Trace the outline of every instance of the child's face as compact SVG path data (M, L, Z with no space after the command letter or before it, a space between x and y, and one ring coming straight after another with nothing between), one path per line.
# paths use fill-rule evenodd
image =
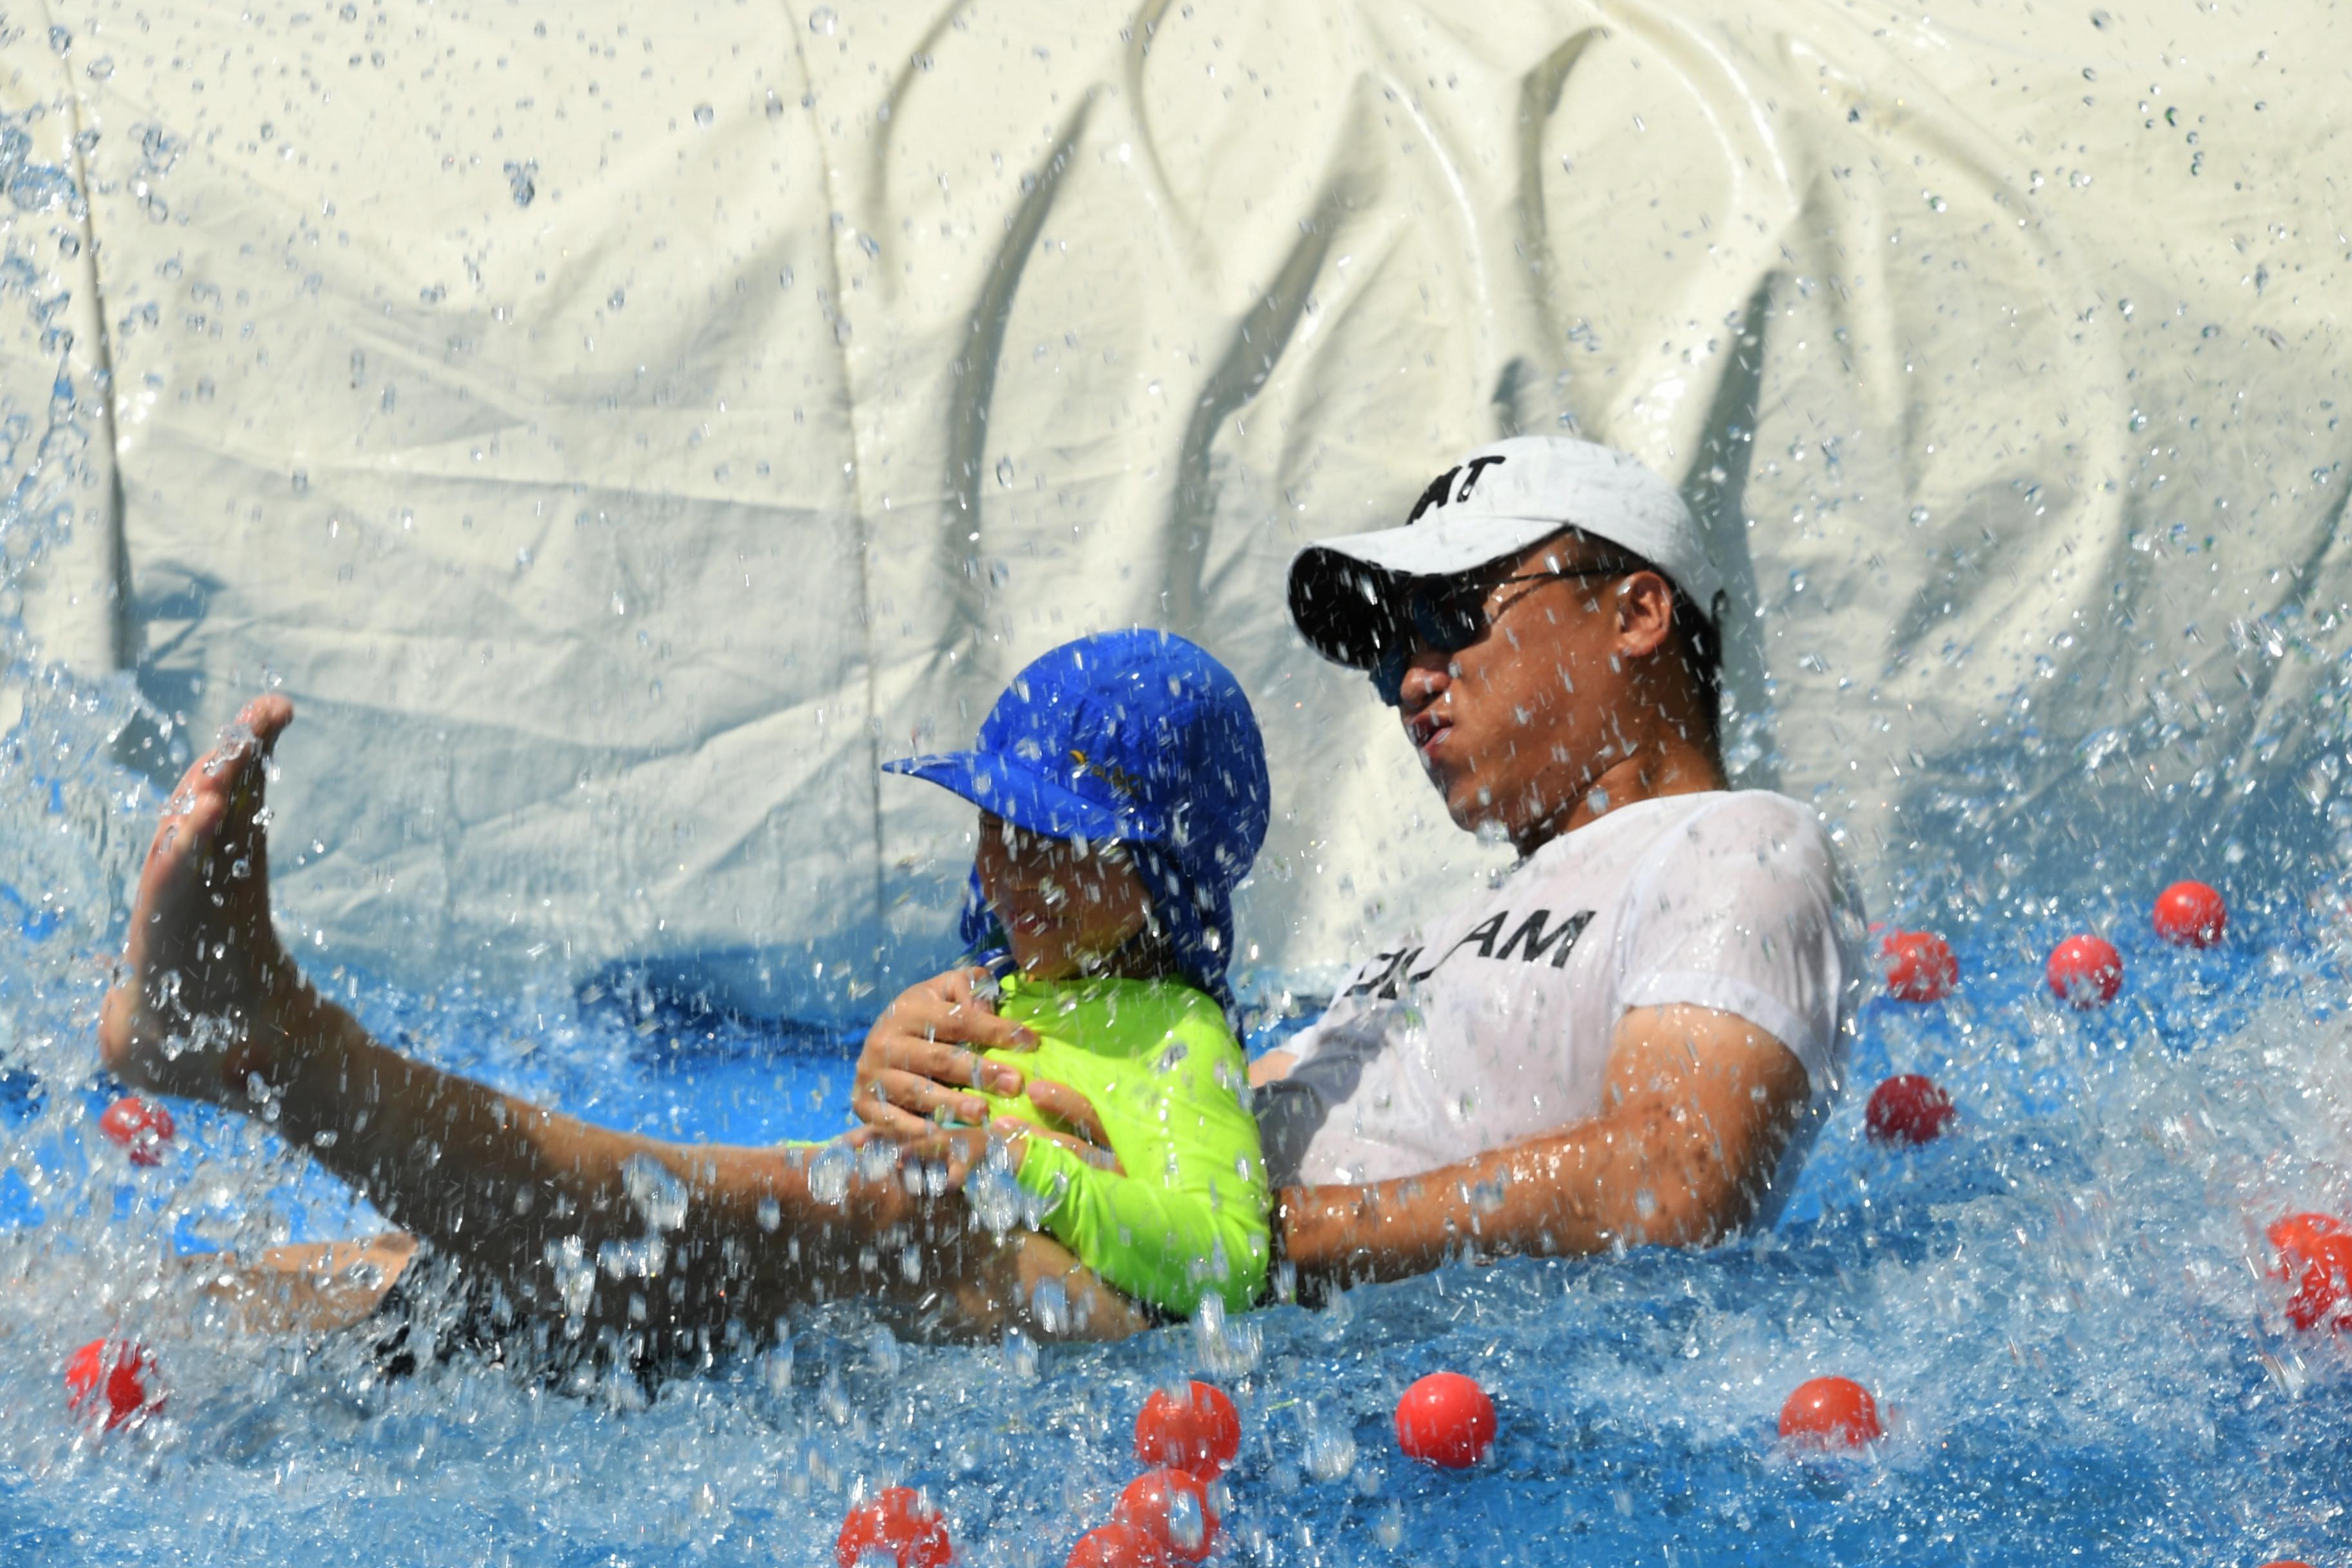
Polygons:
M1013 957L1024 975L1041 980L1062 980L1090 971L1145 926L1150 910L1149 894L1129 857L1117 843L1088 844L1083 852L1076 842L1032 834L983 811L976 862L983 895L1007 931Z

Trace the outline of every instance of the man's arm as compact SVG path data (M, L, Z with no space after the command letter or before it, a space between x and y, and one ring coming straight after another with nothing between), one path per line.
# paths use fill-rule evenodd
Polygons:
M1457 1249L1482 1256L1588 1254L1623 1243L1706 1244L1751 1218L1809 1100L1804 1068L1781 1042L1742 1017L1706 1008L1680 1005L1632 1010L1618 1025L1608 1066L1607 1109L1599 1116L1415 1176L1379 1184L1288 1188L1277 1194L1278 1230L1287 1258L1309 1286L1396 1279L1432 1270Z

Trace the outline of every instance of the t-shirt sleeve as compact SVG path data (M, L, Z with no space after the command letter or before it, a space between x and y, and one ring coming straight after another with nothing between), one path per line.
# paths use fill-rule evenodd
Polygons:
M1858 977L1860 922L1826 835L1814 813L1794 802L1759 792L1738 795L1678 827L1652 852L1635 877L1618 952L1619 995L1625 1009L1681 1004L1708 1007L1745 1018L1780 1040L1798 1057L1817 1095L1833 1089L1841 1067L1843 1016L1852 1008L1846 990Z

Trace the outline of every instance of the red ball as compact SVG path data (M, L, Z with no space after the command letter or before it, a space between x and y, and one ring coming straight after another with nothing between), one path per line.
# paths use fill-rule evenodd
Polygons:
M1948 944L1934 932L1895 931L1886 935L1881 948L1888 994L1897 1000L1924 1004L1941 1000L1954 991L1958 976L1958 962Z
M2123 977L2122 956L2111 943L2095 935L2079 934L2063 941L2050 954L2046 970L2048 984L2057 998L2083 1010L2103 1006L2112 1002L2120 990Z
M1167 1548L1174 1557L1189 1563L1203 1560L1212 1550L1219 1521L1202 1480L1182 1470L1164 1467L1149 1471L1128 1485L1114 1507L1114 1521L1141 1531Z
M1889 1078L1874 1089L1866 1107L1865 1119L1869 1135L1874 1141L1891 1142L1899 1141L1916 1145L1934 1141L1956 1113L1953 1102L1945 1089L1922 1074L1905 1074Z
M2215 889L2198 881L2185 880L2171 885L2158 897L2153 909L2153 922L2157 934L2170 944L2209 948L2221 941L2227 926L2228 911L2221 895Z
M131 1163L143 1166L155 1166L161 1163L160 1147L174 1137L175 1125L167 1109L135 1096L126 1096L110 1104L99 1120L102 1135L126 1149Z
M1457 1373L1442 1372L1426 1375L1407 1388L1396 1409L1396 1426L1400 1449L1412 1458L1450 1468L1466 1468L1478 1462L1491 1447L1496 1433L1496 1416L1491 1398L1475 1380Z
M1241 1434L1237 1412L1232 1400L1219 1388L1194 1380L1181 1398L1161 1388L1150 1394L1138 1417L1135 1429L1135 1453L1144 1464L1183 1469L1204 1479L1214 1479L1237 1457Z
M1866 1389L1848 1378L1831 1376L1812 1379L1800 1385L1787 1399L1780 1415L1780 1435L1811 1447L1853 1447L1880 1439L1884 1434L1874 1400Z
M929 1506L912 1488L890 1487L847 1515L836 1542L835 1557L840 1568L856 1568L861 1562L887 1562L898 1568L945 1568L954 1556L951 1541L938 1511Z
M2276 1560L2262 1565L2262 1568L2311 1568L2310 1564L2301 1560Z
M1170 1559L1167 1550L1159 1540L1141 1529L1124 1523L1112 1523L1089 1531L1076 1543L1066 1561L1066 1568L1167 1568Z
M2326 1326L2340 1331L2352 1331L2352 1233L2338 1230L2311 1237L2291 1251L2283 1248L2282 1262L2299 1273L2296 1290L2285 1308L2288 1319L2299 1331Z
M2280 1256L2271 1272L2273 1279L2287 1279L2305 1263L2310 1246L2320 1237L2347 1230L2344 1222L2328 1214L2308 1211L2291 1214L2271 1224L2266 1236Z
M165 1402L163 1394L148 1387L156 1375L152 1359L146 1348L134 1342L100 1340L82 1345L68 1360L63 1372L69 1408L89 1419L103 1412L103 1427L109 1430L140 1415L160 1410Z

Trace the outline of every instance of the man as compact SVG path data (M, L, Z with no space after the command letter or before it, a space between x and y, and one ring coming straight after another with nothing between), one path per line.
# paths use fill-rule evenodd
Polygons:
M1581 441L1522 437L1482 448L1431 482L1402 527L1313 544L1293 563L1289 605L1302 635L1325 657L1369 671L1460 828L1501 832L1522 858L1496 885L1372 953L1323 1016L1253 1068L1286 1258L1307 1284L1407 1276L1436 1267L1450 1252L1578 1254L1624 1243L1705 1244L1776 1209L1840 1083L1862 925L1816 816L1794 800L1727 789L1716 733L1722 590L1690 513L1673 489L1629 456ZM961 1047L1008 1041L953 975L904 996L870 1036L858 1072L857 1111L877 1130L919 1147L926 1116L967 1112L958 1085L1015 1086ZM1090 1126L1084 1103L1042 1082L1028 1092L1081 1131Z

